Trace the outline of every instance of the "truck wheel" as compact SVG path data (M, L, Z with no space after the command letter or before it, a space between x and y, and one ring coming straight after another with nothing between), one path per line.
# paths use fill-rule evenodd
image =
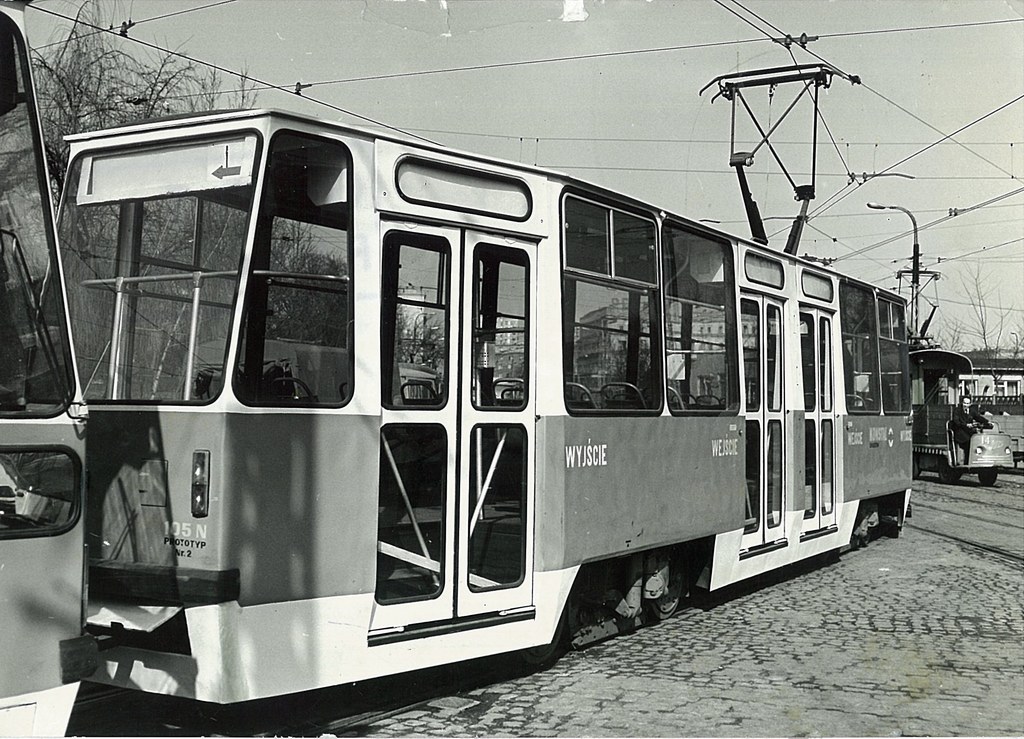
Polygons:
M995 468L991 469L987 469L979 471L978 478L981 485L986 486L993 486L997 480L998 472Z
M960 479L962 472L951 467L945 457L941 457L939 461L938 470L938 475L941 482L945 484L954 484Z

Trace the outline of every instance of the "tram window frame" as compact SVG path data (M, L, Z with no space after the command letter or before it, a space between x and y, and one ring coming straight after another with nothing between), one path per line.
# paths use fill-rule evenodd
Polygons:
M291 129L282 129L271 136L263 173L246 291L244 295L233 386L236 397L245 405L254 407L339 408L348 404L354 395L354 374L355 360L353 264L354 252L353 156L349 147L342 141ZM344 305L343 326L334 336L343 338L343 344L295 342L321 348L338 350L345 362L333 365L334 379L346 378L337 384L339 398L321 401L287 361L269 382L265 371L267 344L270 340L288 345L292 340L280 337L268 338L268 318L273 315L272 309L254 310L253 305L267 303L272 287L292 289L302 294L336 294L342 296ZM274 241L286 239L275 235L275 222L279 219L300 227L307 224L344 237L344 275L325 272L293 273L273 270ZM331 150L332 159L308 160L304 163L277 162L275 158L290 140L296 145ZM318 163L329 172L332 166L341 175L333 179L313 180L311 166ZM290 397L278 393L265 397L274 383L295 385ZM296 177L296 182L274 179L275 165ZM308 360L301 360L296 352L294 366L315 364L312 351ZM301 191L309 202L299 203L296 199ZM314 257L332 258L318 252L306 252ZM257 364L261 373L244 370ZM319 381L322 364L313 374ZM305 189L299 187L301 177L305 177ZM344 200L330 200L340 192Z
M42 444L29 446L13 445L0 447L0 460L7 458L5 462L0 462L0 472L6 482L0 487L10 488L10 495L4 494L5 498L14 497L13 511L0 516L0 520L18 521L17 527L9 529L0 524L0 540L35 538L61 535L73 529L78 523L82 514L81 491L83 469L80 457L71 448L61 445ZM67 467L57 476L66 482L65 489L67 497L58 497L57 501L68 504L65 510L56 512L64 515L57 519L47 505L46 512L51 519L34 521L28 513L17 514L19 498L24 511L32 501L29 496L46 499L52 497L37 492L44 486L31 484L31 479L26 480L17 461L8 458L17 455L25 455L28 459L25 466L51 483L54 477L51 469L39 469L40 464L31 460L40 457L59 457L66 461ZM18 486L19 482L25 483L27 487Z
M781 290L785 285L785 270L782 262L775 260L753 251L748 251L744 257L744 273L749 281Z
M773 303L766 303L765 308L764 322L765 328L765 368L764 387L766 394L767 411L772 412L782 412L784 405L784 393L785 343L783 333L784 319L781 307Z
M833 368L834 361L831 329L832 325L832 315L820 315L818 323L819 358L818 378L819 386L819 394L818 401L823 412L833 412L835 391Z
M461 213L488 216L516 222L525 222L531 217L533 210L533 198L529 186L524 180L506 174L472 168L416 156L407 155L399 158L395 166L395 183L400 197L411 204L443 209ZM515 196L521 197L522 205L516 210Z
M662 252L664 339L666 363L666 396L670 413L674 415L715 415L736 413L739 408L739 368L736 323L735 275L732 245L727 241L714 239L698 231L673 222L663 224L661 235ZM715 324L713 311L719 312L723 331L719 350L697 349L697 345L714 346L710 337ZM718 382L707 384L708 372L699 373L706 362L702 361L702 354L712 355L710 370ZM709 392L690 392L692 378L702 384L692 389ZM700 276L710 276L712 280L698 280L694 275L695 269ZM698 321L698 310L704 315L704 324ZM715 366L715 359L720 358L721 366ZM720 273L721 281L714 280Z
M473 266L473 315L472 338L474 364L471 376L472 388L471 396L474 408L501 411L519 411L526 407L530 396L530 359L529 352L531 328L530 303L530 264L528 254L522 250L481 242L474 247ZM522 269L522 291L518 296L507 288L516 278L508 279L508 271L503 266ZM508 311L517 306L521 316ZM493 322L494 326L480 325ZM518 321L520 325L508 325ZM504 366L509 371L501 372Z
M760 307L757 301L747 298L741 298L740 305L740 318L743 355L745 408L747 412L755 412L760 411L764 395L760 361L761 351L761 314Z
M256 200L256 180L264 149L263 135L256 129L246 128L229 133L192 136L171 144L157 142L134 149L84 153L70 162L58 227L62 263L72 324L85 320L95 329L98 314L103 317L103 333L72 331L82 392L86 402L116 405L209 405L221 397L229 375L227 360L235 338L231 330L239 303L242 272ZM187 182L155 190L152 182L142 184L152 191L88 192L87 184L97 160L115 161L138 154L160 157L182 150L228 146L242 141L244 184L219 187ZM203 319L212 309L226 312L220 333L215 336L218 352L195 352L192 378L182 371L171 392L157 392L149 376L150 397L138 397L133 389L143 386L138 377L147 371L145 363L136 362L138 323L168 337L159 362L172 368L177 361L169 350L175 343L175 330L188 337L189 323L162 322L138 309L140 301L191 303L193 298L183 287L193 287L197 272L204 278L196 325L196 340L205 345L203 334L211 323ZM147 230L149 213L176 203L186 207L189 254L166 255L144 243L150 234L165 238L173 231L166 224L152 231ZM203 260L214 250L206 238L216 233L215 243L221 244L228 229L223 225L206 230L207 218L218 211L223 221L237 220L231 260L215 266ZM123 290L124 310L119 331L116 368L111 370L109 346L119 277L126 278ZM212 297L209 285L223 284L226 279L232 284L222 295ZM185 351L179 361L187 367L188 357ZM165 277L171 286L152 280Z
M840 318L844 383L848 412L857 415L879 415L882 410L876 299L874 291L867 287L845 280L840 283Z
M644 214L567 193L562 198L561 219L563 265L562 295L563 365L563 388L566 410L571 415L660 415L664 385L662 381L660 295L658 280L658 233L655 219ZM598 350L603 354L590 377L599 378L600 384L592 388L583 379L577 360L584 335L598 334ZM619 298L606 300L578 316L578 299L584 290L595 296L601 290L620 293ZM639 246L643 240L628 241L625 235L637 223L647 224L650 240L645 253ZM632 267L649 261L647 279L639 278ZM624 316L614 316L611 309L624 300L627 308ZM625 329L612 324L617 318L625 321ZM603 323L582 322L589 315ZM579 221L573 214L573 208L579 208ZM625 337L624 343L612 334ZM616 226L616 213L621 223Z
M379 431L379 471L377 496L376 547L377 553L374 574L374 601L382 605L434 600L443 594L447 578L446 558L450 545L448 541L448 517L451 513L449 482L450 471L447 464L450 440L445 425L438 423L396 423L384 425ZM423 559L437 561L437 572L433 573L414 557L397 557L404 565L392 565L387 558L396 559L394 554L389 555L382 545L389 544L401 552L401 545L396 541L389 541L384 531L399 532L413 532L414 536L389 537L400 541L414 539L420 547ZM417 590L416 583L412 582L412 593L387 595L387 588L392 574L398 567L405 567L407 575L417 575L423 587ZM395 455L390 446L389 433L395 441L404 436L415 456ZM437 521L425 520L421 522L415 513L435 509L440 513ZM434 533L420 531L420 523L433 524ZM436 504L417 505L427 499L440 496ZM427 587L426 578L433 580L433 588ZM416 473L404 478L403 470Z
M476 593L515 588L525 582L530 518L528 492L528 453L529 439L526 428L521 424L501 424L476 424L469 433L478 453L469 464L469 484L466 510L468 539L467 568L469 591ZM505 576L503 580L494 580L494 570L501 571L514 563L511 557L494 555L507 555L515 552L514 577ZM488 497L492 494L496 497L504 492L504 504L495 504L489 515L484 515ZM477 496L477 491L487 484L482 502ZM487 584L474 583L473 576L487 579ZM502 544L510 550L502 552ZM493 576L485 578L484 572Z
M834 296L834 290L832 282L829 278L806 270L801 270L801 288L804 296L829 303L833 302Z
M382 261L381 315L381 402L383 407L390 410L436 410L445 407L448 401L451 344L451 276L452 248L447 239L441 236L418 234L393 229L384 235ZM440 327L440 348L434 353L440 361L440 373L426 367L422 361L418 363L410 361L406 369L435 375L433 380L403 380L401 361L398 355L399 334L399 305L422 310L420 315L428 316L427 310L432 310L441 320L433 322ZM403 248L437 255L434 287L435 299L430 301L424 293L421 299L402 298L399 293L401 288L414 285L410 280L402 281L401 264ZM413 316L412 343L416 345L416 319L420 316ZM423 391L414 388L425 388L427 397L418 397ZM428 321L422 323L425 338ZM427 344L424 337L418 340L421 346Z
M0 217L0 224L7 232L0 236L0 292L7 292L5 283L19 283L23 291L33 292L29 283L36 282L34 306L38 327L29 347L22 343L27 336L9 322L0 327L0 345L5 356L0 359L0 376L4 387L0 392L0 416L7 418L54 418L62 414L71 400L75 386L75 367L72 357L73 342L67 331L67 307L62 293L36 272L41 267L48 274L60 274L50 190L35 91L30 81L31 59L26 41L13 18L0 14L0 48L5 66L0 114L7 123L4 152L19 165L8 168L4 190L6 200L18 199L19 208L5 208ZM11 262L16 251L28 255L31 262L20 280ZM20 313L22 308L4 304L7 297L0 297L0 310L8 308ZM22 321L8 319L15 325ZM11 291L19 288L10 284Z
M815 354L818 343L816 339L817 324L812 313L800 311L798 319L799 324L804 406L804 412L812 412L816 410L819 394L818 389L819 361Z
M877 299L879 342L879 356L882 409L887 414L900 414L909 413L911 409L909 379L909 348L904 308L901 304L879 295Z

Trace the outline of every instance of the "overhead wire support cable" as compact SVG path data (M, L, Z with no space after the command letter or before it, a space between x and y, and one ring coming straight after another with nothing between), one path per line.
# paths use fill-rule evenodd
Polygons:
M210 62L139 39L127 36L127 40L153 50L183 59L192 63L199 64L226 74L244 79L251 80L267 89L272 89L291 94L297 93L296 86L290 86L274 84L268 82ZM304 99L327 108L380 127L433 144L438 143L425 137L414 134L372 118L319 99L303 95ZM75 19L61 13L44 8L36 8L41 12L90 27L102 32L114 32L91 23Z
M1020 178L1000 167L952 137L981 122L998 112L1020 101L1024 96L1023 94L979 117L951 133L946 134L922 120L920 122L943 134L941 138L926 145L921 149L886 167L875 175L884 174L948 140L987 162L994 165L1001 171L1014 179L1020 180ZM818 217L855 191L851 190L832 202L828 202L842 191L841 189L812 212L808 217L812 219ZM865 84L866 89L872 89ZM963 179L961 176L956 179Z
M920 232L938 224L972 211L978 210L1005 199L1019 194L1024 193L1024 187L993 197L980 203L957 210L956 214L951 214L934 220L919 227ZM908 230L886 239L837 258L837 261L860 255L893 242L911 233L912 232Z

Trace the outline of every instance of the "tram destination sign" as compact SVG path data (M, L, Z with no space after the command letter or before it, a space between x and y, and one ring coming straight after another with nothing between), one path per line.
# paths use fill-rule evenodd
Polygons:
M147 198L250 185L256 150L256 136L248 135L184 145L154 147L109 155L90 155L84 160L77 194L78 204L95 204L118 201L128 198Z

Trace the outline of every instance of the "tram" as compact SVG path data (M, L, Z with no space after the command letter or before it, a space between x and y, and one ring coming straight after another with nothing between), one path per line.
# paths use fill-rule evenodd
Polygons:
M1014 459L1012 437L1001 429L1002 417L993 417L991 430L982 430L973 434L966 457L955 442L949 423L958 400L959 376L972 374L973 368L969 358L961 354L935 347L920 347L910 352L914 420L913 425L913 475L916 480L923 471L935 471L944 484L954 484L965 474L976 474L981 485L994 486L1000 469L1014 467Z
M0 2L0 235L0 666L0 736L63 735L81 680L95 668L95 642L83 634L84 610L83 419L74 413L71 355L54 235L54 222L23 25L24 3Z
M89 408L88 471L89 629L107 641L94 681L228 704L506 652L543 660L561 643L577 646L668 617L691 592L719 588L859 542L881 518L901 525L911 494L911 438L905 303L893 293L564 175L284 112L251 109L154 122L71 137L72 157L58 225L80 389Z

